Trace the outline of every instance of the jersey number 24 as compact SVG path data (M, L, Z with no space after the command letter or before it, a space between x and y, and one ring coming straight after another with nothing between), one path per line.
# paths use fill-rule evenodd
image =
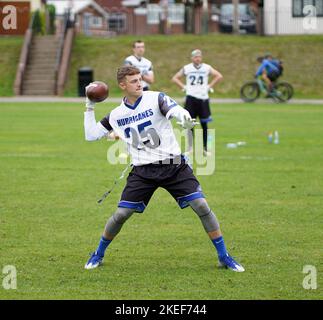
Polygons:
M199 76L197 77L193 75L191 75L190 77L189 75L190 82L191 80L190 85L193 86L199 84L199 85L203 85L203 76Z

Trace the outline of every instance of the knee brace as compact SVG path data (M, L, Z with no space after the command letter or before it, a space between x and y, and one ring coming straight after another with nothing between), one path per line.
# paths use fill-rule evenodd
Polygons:
M194 211L199 217L201 221L206 232L208 232L215 231L219 229L219 224L217 219L215 215L209 207L206 200L204 198L201 198L190 201L189 203L191 207Z
M114 214L110 217L105 227L106 232L114 236L118 234L120 231L123 225L131 216L134 212L136 210L129 208L124 208L118 207Z

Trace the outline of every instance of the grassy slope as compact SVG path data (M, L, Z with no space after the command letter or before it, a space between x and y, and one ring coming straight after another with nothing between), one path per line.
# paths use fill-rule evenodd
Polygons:
M17 67L19 60L20 52L23 42L23 37L6 37L2 36L0 39L0 96L13 96L13 87L15 79Z
M153 61L156 75L156 82L152 89L166 91L175 96L183 94L170 82L170 78L181 66L189 61L189 52L194 48L199 47L204 50L206 62L211 64L220 70L225 76L225 80L218 86L214 97L238 97L241 84L245 81L251 79L256 66L255 58L268 50L285 61L285 79L291 82L295 87L296 97L323 98L323 81L321 75L323 71L323 63L321 58L323 50L323 36L291 36L275 37L235 36L214 34L207 36L184 35L178 36L148 36L142 37L147 43L147 57ZM89 66L95 70L95 78L103 80L111 84L111 95L118 95L119 91L115 83L115 73L118 66L122 63L124 58L131 53L131 43L138 37L128 36L123 36L111 39L93 38L78 36L74 44L71 66L65 94L69 96L77 96L77 72L80 67ZM13 85L23 37L0 37L0 96L13 96Z
M257 66L256 57L266 52L270 52L285 61L285 72L284 79L292 83L295 87L296 97L323 98L323 77L323 62L321 58L323 50L323 36L289 36L273 37L237 36L213 34L206 36L183 35L163 36L149 36L141 37L146 43L147 48L146 53L147 58L151 59L154 65L156 76L156 81L152 89L165 91L175 96L183 95L175 85L170 82L170 78L180 67L189 62L189 54L191 50L197 47L201 48L204 52L206 62L212 65L222 72L225 78L223 82L217 87L216 92L213 96L220 97L239 97L239 89L244 82L251 79ZM132 52L131 43L139 37L123 36L111 39L93 38L77 36L73 50L72 64L66 90L66 95L72 96L77 94L77 72L80 67L89 66L93 68L95 79L105 81L110 84L112 96L119 93L115 81L116 70L123 62L124 58Z
M216 122L216 146L217 156L215 175L199 177L208 200L220 220L229 251L245 265L246 271L243 275L217 269L214 249L193 212L188 209L181 211L171 197L163 190L157 191L144 214L133 217L109 249L103 268L89 272L83 269L88 253L95 248L106 219L114 209L122 189L123 181L100 208L95 201L110 185L124 166L110 166L106 160L107 141L91 143L84 142L82 124L82 107L75 104L0 104L0 182L0 268L8 264L16 265L18 272L18 290L5 291L0 285L0 298L19 299L59 298L86 299L172 299L318 299L322 297L322 266L323 146L323 110L321 106L242 105L212 106ZM315 265L318 271L318 290L303 290L303 268L305 264ZM268 145L265 132L275 129L279 131L281 140L280 145ZM224 148L226 143L240 140L247 141L247 146L232 150ZM103 105L97 108L97 119L106 114Z

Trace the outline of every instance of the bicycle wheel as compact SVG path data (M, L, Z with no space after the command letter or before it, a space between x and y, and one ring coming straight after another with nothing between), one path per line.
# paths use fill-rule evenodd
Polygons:
M287 87L289 92L287 100L289 100L293 97L294 91L293 87L292 86L292 85L285 81L281 81L283 82L279 82L279 84L282 84Z
M285 84L287 83L280 82L282 83L277 83L274 88L274 98L276 98L281 102L285 102L289 100L290 92L290 87Z
M241 87L240 92L240 96L243 101L248 102L252 102L259 98L260 92L259 86L257 82L255 81L251 81L246 83Z

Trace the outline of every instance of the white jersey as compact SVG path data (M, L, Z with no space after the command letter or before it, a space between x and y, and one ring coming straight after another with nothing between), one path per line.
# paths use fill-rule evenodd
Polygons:
M207 64L203 63L197 67L192 63L191 63L184 66L182 70L184 75L186 76L186 95L192 96L196 98L205 100L209 98L208 93L208 85L209 75L211 70L211 66Z
M143 57L141 58L140 59L133 55L131 55L125 59L124 64L128 64L137 67L140 71L142 75L143 73L144 72L149 72L153 70L152 62L149 60ZM149 87L149 84L144 81L142 81L143 88L148 87Z
M181 151L174 134L171 122L168 120L171 115L171 109L179 105L169 97L162 93L153 91L144 91L142 96L138 99L134 105L129 105L124 98L120 105L111 111L111 113L101 120L101 124L109 131L113 129L119 137L127 143L129 152L132 158L133 165L138 166L172 158L181 154Z

